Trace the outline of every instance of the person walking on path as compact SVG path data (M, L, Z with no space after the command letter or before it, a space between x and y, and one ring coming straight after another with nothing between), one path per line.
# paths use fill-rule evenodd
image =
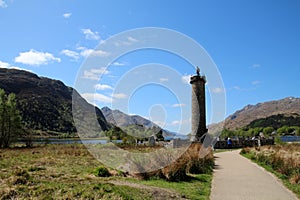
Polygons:
M230 150L232 147L232 141L230 137L228 137L227 142L227 146Z

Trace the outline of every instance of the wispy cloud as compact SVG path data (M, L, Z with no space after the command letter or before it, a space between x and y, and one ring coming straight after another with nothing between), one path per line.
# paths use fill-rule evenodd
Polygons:
M0 6L1 8L5 8L8 7L8 6L4 0L0 0Z
M80 95L84 98L90 103L94 105L98 102L103 103L110 103L112 102L112 98L104 95L103 94L95 93L84 93Z
M76 52L71 50L65 49L61 51L61 55L62 54L69 57L73 58L74 60L78 60L80 56L79 53Z
M110 54L111 53L101 50L99 50L89 49L85 47L79 47L76 49L80 51L80 55L84 57L92 56L105 57L109 56Z
M116 99L126 99L127 97L127 95L123 93L113 93L111 96Z
M187 119L181 120L176 120L172 121L170 125L175 126L187 124L190 124L191 122L191 118Z
M238 86L234 86L233 89L237 90L241 90L242 89Z
M165 121L153 120L153 123L161 127L161 128L165 127L166 123Z
M115 46L128 46L133 44L139 42L139 40L130 36L125 39L127 40L115 42Z
M186 106L186 104L173 104L172 107L182 107Z
M167 78L160 78L159 81L162 82L166 82L170 80Z
M127 40L133 43L138 42L138 40L134 38L129 36L127 39L129 39Z
M111 85L101 84L97 84L94 86L96 90L113 90L113 87L109 86Z
M262 82L258 80L255 80L254 82L253 80L251 84L254 85L258 85Z
M115 62L111 64L114 66L125 66L126 64L122 62Z
M15 62L25 64L38 66L41 65L46 65L50 62L52 61L59 62L61 61L61 59L54 56L50 53L46 52L40 52L33 49L31 49L31 50L27 52L22 52L18 54L20 55L15 58Z
M182 82L188 84L189 84L190 80L190 76L189 75L186 75L182 76Z
M90 103L94 105L97 103L112 103L112 101L114 101L118 99L123 99L127 98L127 95L122 93L114 93L109 96L104 95L99 93L84 93L80 95L87 100Z
M109 72L106 68L102 67L97 69L95 68L89 70L85 70L83 75L83 79L84 78L92 80L100 80L101 75L108 74Z
M219 94L225 92L224 89L217 87L212 89L212 93Z
M72 14L73 13L64 13L63 16L65 18L70 18Z
M231 89L242 92L247 92L252 91L256 89L255 87L243 88L242 88L239 86L235 86L231 88Z
M94 32L90 29L81 29L82 33L84 34L86 39L89 40L99 40L100 38L100 36L98 32Z
M179 120L175 120L171 122L171 125L175 126L176 125L180 125L181 123Z

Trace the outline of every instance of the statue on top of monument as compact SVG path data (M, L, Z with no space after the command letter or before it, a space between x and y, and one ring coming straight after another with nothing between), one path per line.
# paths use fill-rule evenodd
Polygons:
M200 75L200 68L197 66L196 72L199 77Z

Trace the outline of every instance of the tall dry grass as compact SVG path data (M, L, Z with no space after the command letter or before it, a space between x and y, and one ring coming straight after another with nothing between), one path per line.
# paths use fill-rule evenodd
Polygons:
M152 177L157 177L165 179L169 181L180 181L188 179L188 173L194 174L211 173L214 165L214 160L212 150L211 148L203 149L201 143L193 143L188 147L187 147L186 151L173 162L170 164L160 169L151 172L135 173L134 176L144 179L148 179ZM204 155L200 153L203 151L208 151ZM159 156L164 157L170 156L166 154ZM165 157L160 159L166 159Z
M241 153L250 153L251 157L251 159L253 159L272 167L272 169L273 169L279 173L284 175L285 177L289 179L290 183L295 184L300 184L300 146L299 142L294 144L279 145L265 146L261 147L260 149L248 148L243 149Z

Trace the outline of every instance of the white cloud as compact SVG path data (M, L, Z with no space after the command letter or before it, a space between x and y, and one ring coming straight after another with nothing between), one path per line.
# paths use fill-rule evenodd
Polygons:
M105 84L97 84L94 86L96 90L113 90L113 87L110 86Z
M123 93L113 93L111 96L116 99L126 99L127 97L127 95Z
M242 89L238 86L234 86L233 89L238 90Z
M221 88L217 87L212 89L212 93L216 93L217 94L222 93L225 91Z
M5 8L8 7L8 6L4 0L0 0L0 6L1 8Z
M163 128L166 124L166 122L164 121L158 121L154 120L153 123Z
M190 80L190 76L189 75L186 75L182 76L182 82L188 84L189 84Z
M54 57L51 53L45 52L39 52L35 50L31 49L31 50L27 52L23 52L19 53L19 56L15 58L15 62L24 64L40 66L38 65L45 65L52 61L60 62L61 60L60 58Z
M251 91L257 89L254 87L246 88L242 88L238 86L234 86L233 89L241 92L246 92Z
M32 72L33 71L29 70L15 66L13 66L8 63L0 61L0 68L5 68L14 69L28 71L28 72Z
M138 42L138 40L130 36L126 39L128 39L128 41L133 43Z
M128 46L133 44L134 43L139 42L139 40L137 40L137 39L130 36L128 37L127 38L127 39L123 41L119 41L114 43L116 47L117 46Z
M111 64L114 66L123 66L127 64L120 62L119 62L115 62Z
M122 99L127 98L127 95L122 93L120 93L112 94L111 97L98 93L84 93L80 95L87 100L90 103L94 105L98 102L106 103L110 103L114 100L118 99Z
M94 105L96 102L111 103L112 100L113 99L102 94L96 93L84 93L80 95L84 98L90 103Z
M172 107L180 107L187 106L185 104L173 104Z
M170 124L175 126L176 125L180 125L182 123L178 120L175 120L171 122L172 123Z
M160 78L159 81L162 82L166 82L170 79L166 78Z
M10 66L10 64L5 62L0 61L0 68L9 68Z
M253 80L251 84L253 85L257 85L261 83L259 80L255 80L254 82Z
M63 16L65 18L70 18L72 14L73 13L64 13Z
M108 72L110 71L106 70L107 69L103 67L98 69L93 68L89 70L85 70L83 76L83 78L94 80L100 80L100 76L106 74L110 73Z
M93 56L106 57L110 55L110 53L102 50L97 50L89 49L85 47L78 47L77 50L80 50L80 55L84 57Z
M62 54L66 56L70 57L76 60L80 59L79 58L79 53L77 53L77 52L65 49L61 51L61 55Z
M86 39L91 40L99 40L100 38L99 34L98 32L94 32L90 29L81 29L82 33L84 34Z
M171 122L171 125L174 126L188 124L192 123L191 122L191 118L187 119L186 119L179 121L180 120L175 120Z

